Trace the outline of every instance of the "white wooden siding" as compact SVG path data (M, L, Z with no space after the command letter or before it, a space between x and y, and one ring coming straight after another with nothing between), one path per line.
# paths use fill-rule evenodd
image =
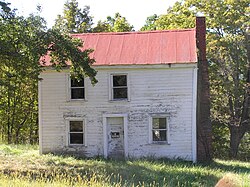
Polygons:
M85 93L87 101L68 101L69 87L68 71L58 72L50 70L43 72L40 76L43 80L39 83L40 111L40 133L42 136L40 140L41 153L68 151L75 151L88 156L103 155L104 151L103 143L103 114L128 114L128 157L143 157L147 156L176 158L179 157L189 160L193 160L192 149L192 127L193 93L193 70L196 66L191 64L183 67L183 65L172 68L167 65L159 68L142 68L139 66L134 67L112 68L97 67L98 73L97 75L98 83L93 87L87 77L86 82ZM161 145L155 144L149 144L149 118L151 114L156 114L159 113L169 114L170 138L169 136L170 145L166 144ZM109 98L109 76L113 73L128 73L128 84L130 96L130 101L110 101ZM78 117L85 119L86 125L86 146L67 146L66 118L73 118Z

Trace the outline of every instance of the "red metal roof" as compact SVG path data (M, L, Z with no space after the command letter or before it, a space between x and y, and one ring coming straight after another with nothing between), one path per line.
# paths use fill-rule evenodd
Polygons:
M182 63L196 63L197 61L195 29L184 29L182 30L173 30L157 31L135 32L106 33L94 33L72 34L72 37L78 38L83 41L83 49L91 48L95 50L90 56L96 60L95 65L128 65L151 64L159 64ZM49 66L48 57L44 57L46 63L42 65Z

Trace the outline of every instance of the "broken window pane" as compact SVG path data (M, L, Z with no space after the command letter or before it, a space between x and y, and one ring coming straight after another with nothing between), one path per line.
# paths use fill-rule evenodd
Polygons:
M167 141L167 122L166 118L153 118L152 121L153 125L152 123L152 136L153 141Z
M166 118L153 118L153 129L166 129Z
M153 141L167 141L166 130L153 130Z

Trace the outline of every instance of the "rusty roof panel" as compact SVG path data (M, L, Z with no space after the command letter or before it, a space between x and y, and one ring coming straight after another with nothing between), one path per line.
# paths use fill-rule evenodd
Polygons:
M176 55L176 33L174 32L169 32L168 35L168 37L164 37L166 36L162 35L162 42L161 59L161 63L175 63Z
M149 63L147 61L147 54L149 42L148 39L148 34L137 34L135 35L135 39L133 43L133 44L135 47L134 51L130 51L133 53L134 53L134 62L131 63L134 64L145 64Z
M136 47L133 43L135 42L136 35L135 34L131 35L133 34L129 35L127 35L125 40L123 36L123 42L120 58L120 62L118 63L122 64L126 64L134 62L134 60L136 52ZM132 44L134 45L131 45Z
M154 34L148 34L148 44L147 53L146 57L147 61L148 64L157 63L161 63L162 44L162 33L156 33Z
M110 44L111 36L100 35L98 41L98 42L96 46L96 48L94 48L95 52L94 51L94 56L96 60L96 65L109 65L107 64L106 63L107 55L109 50ZM93 37L98 37L98 35L93 35Z
M190 43L189 42L189 37L188 33L187 35L182 35L184 34L177 33L176 42L176 62L182 62L189 61L190 57L190 52L189 54L190 49L190 45L187 45L186 42Z
M110 45L106 60L108 65L109 64L112 65L119 64L120 60L120 56L122 48L123 40L123 35L113 35L111 38Z
M83 42L83 49L93 48L94 50L90 57L94 57L96 61L93 65L126 65L153 64L158 64L181 63L196 63L197 61L195 29L184 29L182 30L154 31L138 32L107 33L93 33L73 34L72 37L80 38ZM48 60L48 57L42 58ZM49 64L46 61L45 66Z

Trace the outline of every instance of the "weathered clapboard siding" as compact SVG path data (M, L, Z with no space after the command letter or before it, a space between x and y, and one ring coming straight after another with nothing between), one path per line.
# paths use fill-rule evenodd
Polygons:
M118 67L115 69L112 67L96 67L98 71L97 78L99 82L93 87L88 79L85 80L85 89L86 101L69 101L69 74L67 71L57 72L50 70L40 73L43 80L39 83L40 113L40 131L41 135L40 144L41 152L45 153L59 151L74 151L87 156L103 155L104 150L103 143L103 114L128 114L128 156L133 157L142 157L146 156L163 157L169 157L173 158L180 157L189 160L193 160L192 149L192 121L193 99L193 74L194 64L177 66L172 68L167 65L156 68L143 68L139 65L132 67ZM152 113L164 113L169 114L170 135L169 140L170 144L164 144L162 145L149 143L149 118ZM109 89L110 73L128 73L129 101L109 101ZM67 118L79 117L85 120L86 126L85 138L86 142L85 146L67 146Z

